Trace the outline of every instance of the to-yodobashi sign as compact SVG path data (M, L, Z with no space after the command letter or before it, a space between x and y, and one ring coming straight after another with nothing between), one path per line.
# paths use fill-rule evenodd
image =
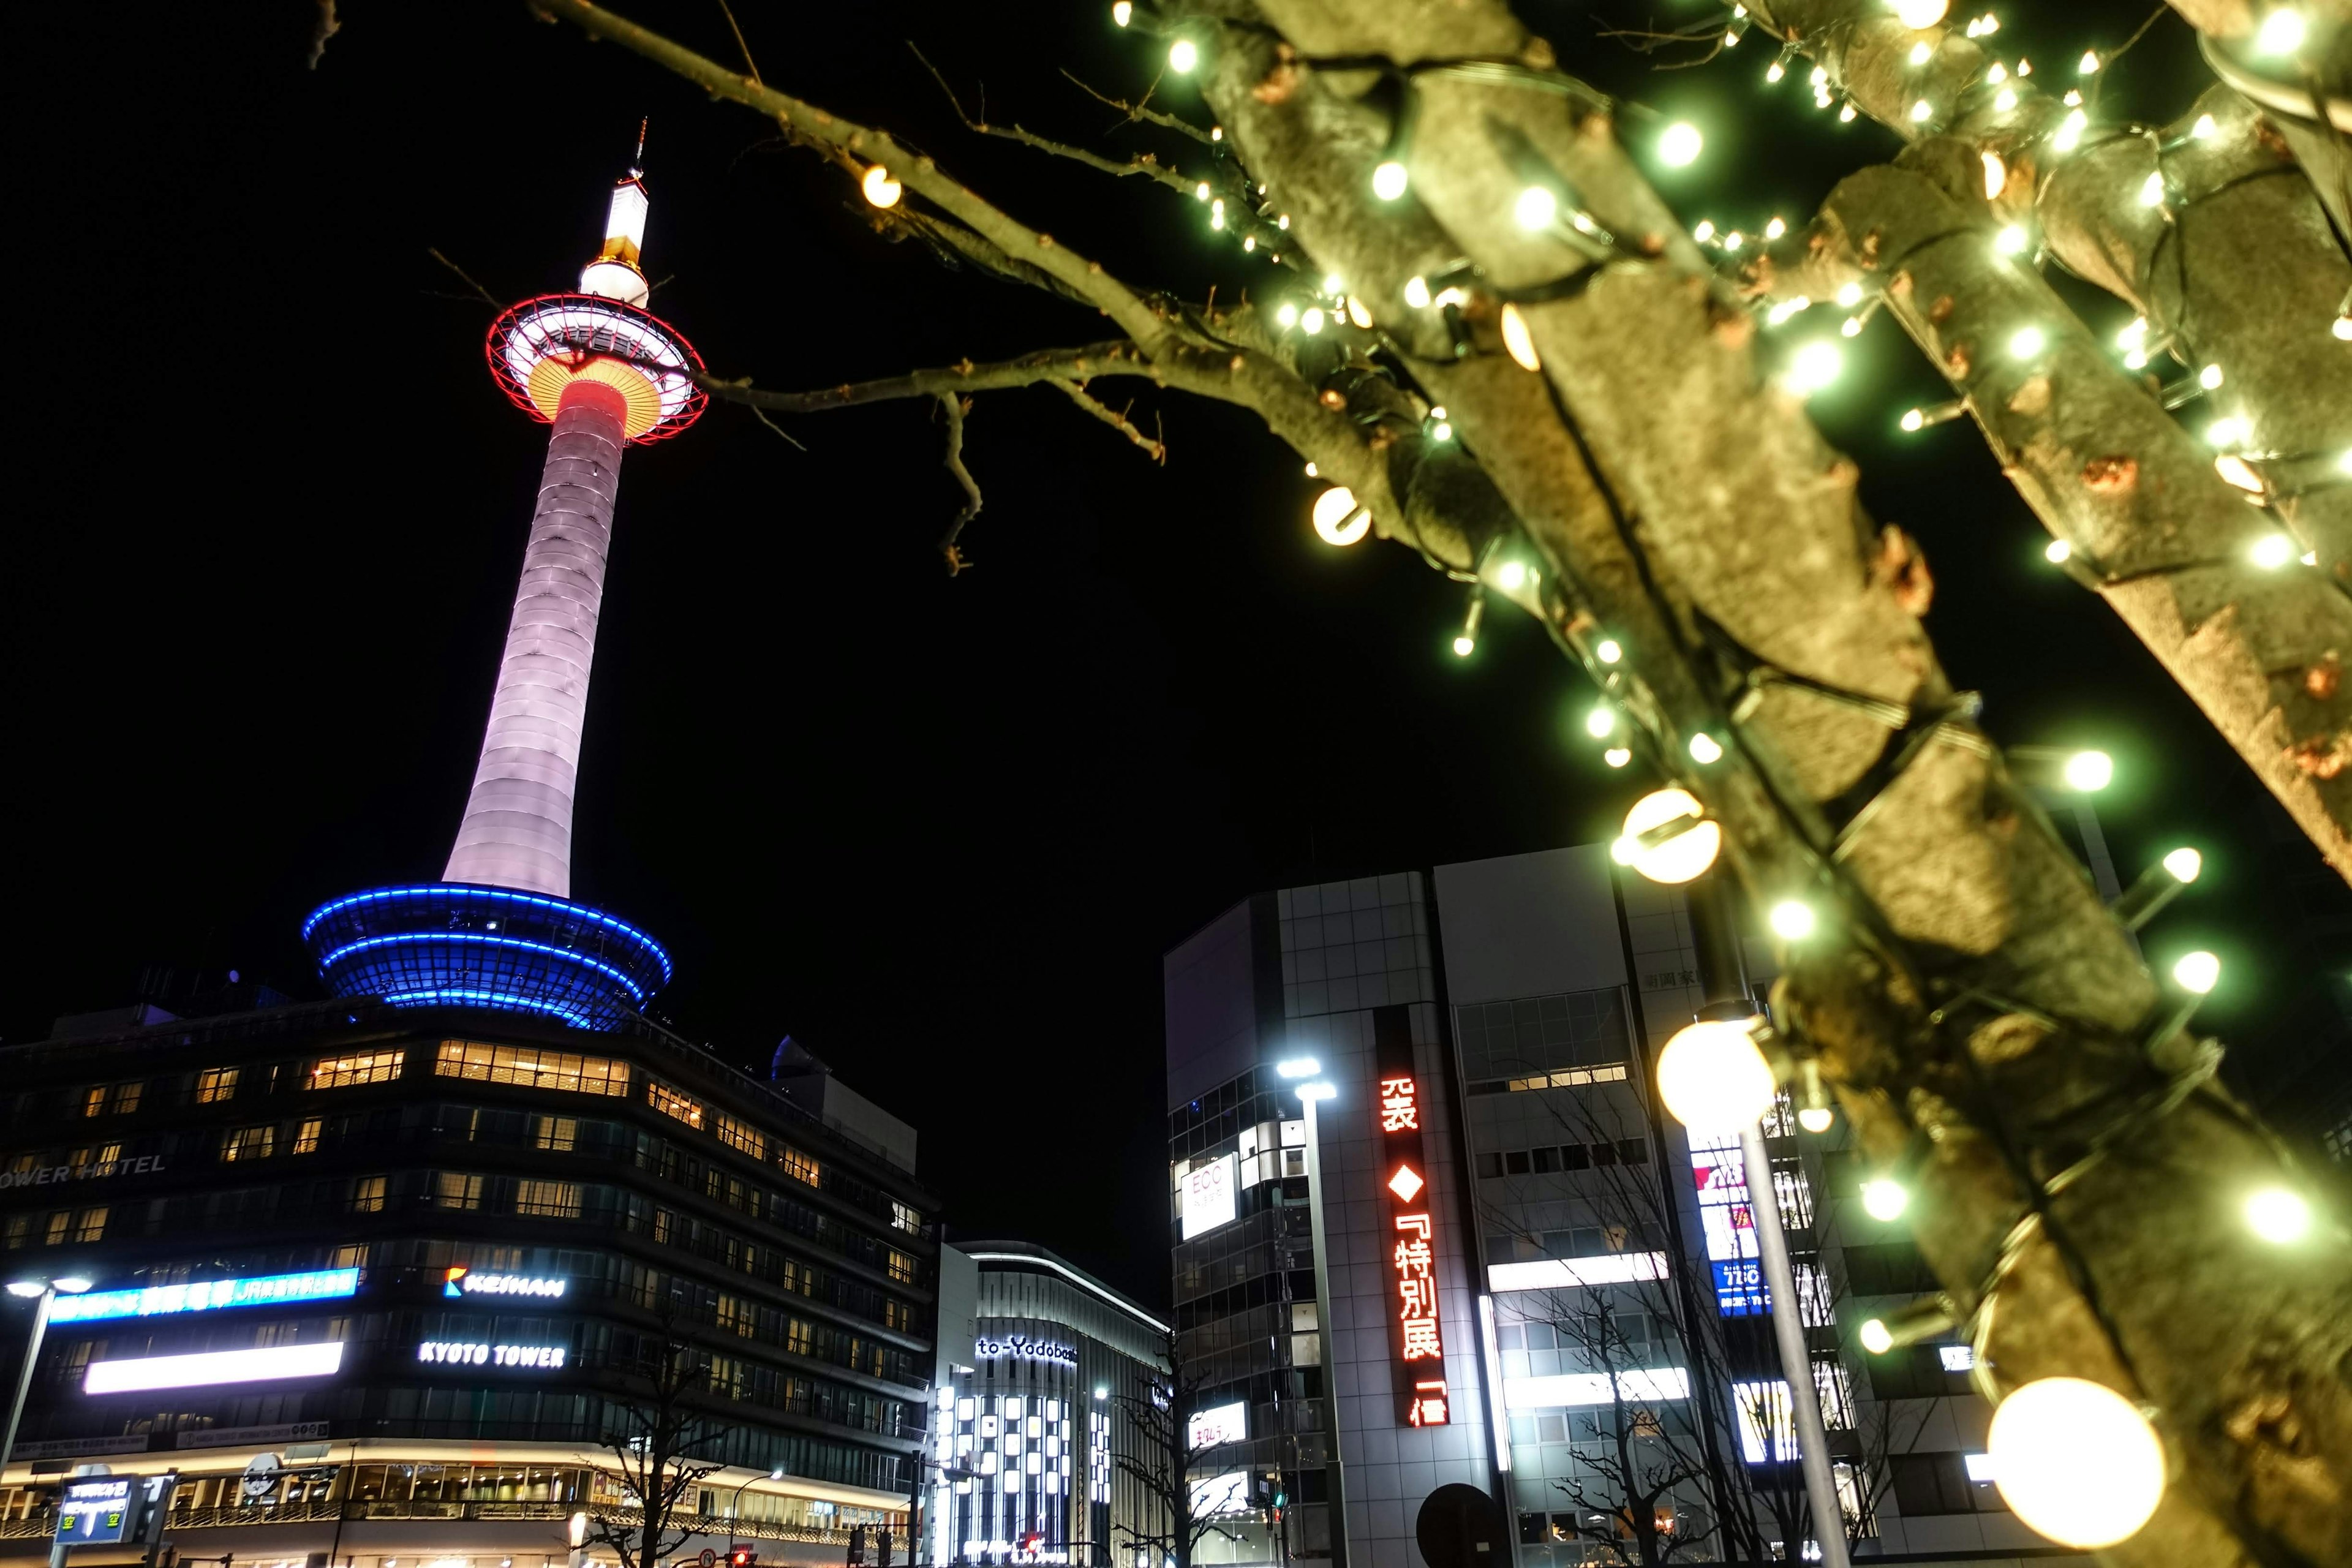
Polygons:
M982 1338L975 1342L975 1354L982 1360L1003 1357L1053 1362L1075 1367L1077 1359L1076 1351L1070 1347L1019 1334L1011 1334L1001 1340Z

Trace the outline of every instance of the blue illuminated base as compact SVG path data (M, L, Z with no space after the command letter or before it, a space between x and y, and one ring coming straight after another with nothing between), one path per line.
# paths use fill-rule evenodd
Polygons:
M324 981L338 996L379 998L396 1005L454 1005L535 1014L586 1029L612 1029L671 979L671 960L647 934L601 911L554 898L500 888L439 884L373 889L331 901L308 917L302 933Z

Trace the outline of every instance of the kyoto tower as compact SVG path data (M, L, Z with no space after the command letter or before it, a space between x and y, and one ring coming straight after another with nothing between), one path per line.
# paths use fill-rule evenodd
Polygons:
M672 437L694 422L708 401L691 377L702 363L686 340L643 308L649 293L640 259L649 204L641 169L633 166L613 192L603 247L582 272L578 291L537 296L504 310L489 331L486 350L492 377L519 408L553 429L472 791L441 883L373 889L328 902L307 918L302 934L325 982L339 996L378 997L401 1005L466 1005L540 1014L584 1028L613 1028L671 978L670 958L645 931L570 900L572 817L585 708L624 448Z

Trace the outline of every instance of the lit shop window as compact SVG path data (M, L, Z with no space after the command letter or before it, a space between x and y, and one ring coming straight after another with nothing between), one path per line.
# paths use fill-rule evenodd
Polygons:
M608 1058L548 1050L448 1040L439 1046L435 1071L442 1076L562 1091L623 1097L628 1094L632 1074L628 1063Z
M264 1125L229 1130L225 1133L220 1156L224 1162L266 1158L274 1152L275 1130L272 1125Z
M240 1068L231 1067L203 1069L197 1074L195 1083L195 1099L198 1103L210 1103L226 1100L233 1097L237 1084Z
M362 1213L383 1212L387 1205L389 1180L385 1175L370 1175L356 1178L353 1184L351 1205L353 1212Z
M405 1050L394 1050L322 1058L311 1064L307 1086L315 1090L392 1081L399 1077L404 1065Z
M656 1081L648 1083L648 1100L654 1109L698 1129L705 1125L704 1107L700 1103Z
M582 1212L582 1196L580 1185L575 1183L526 1179L518 1183L516 1214L530 1216L578 1219ZM468 1178L478 1184L480 1177Z

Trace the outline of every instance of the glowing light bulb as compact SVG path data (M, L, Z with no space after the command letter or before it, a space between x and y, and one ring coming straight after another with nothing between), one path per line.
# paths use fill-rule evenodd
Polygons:
M1622 747L1612 747L1604 752L1604 762L1612 768L1623 767L1631 761L1632 755L1630 749Z
M1692 229L1694 239L1702 244L1707 243L1715 237L1717 232L1716 226L1711 220L1703 219Z
M2257 52L2267 55L2292 53L2302 47L2307 33L2306 22L2300 13L2290 8L2282 8L2270 12L2256 29L2254 46Z
M2163 205L2167 193L2166 182L2161 171L2151 173L2143 183L2138 193L2138 200L2142 205L2153 208Z
M2012 357L2022 360L2032 358L2042 353L2047 344L2046 335L2041 328L2029 325L2013 333L2008 342L2008 350Z
M1656 150L1662 162L1675 167L1686 166L1695 162L1703 151L1704 142L1702 134L1696 127L1686 121L1677 121L1667 126L1659 138Z
M1617 722L1617 717L1613 710L1604 705L1593 708L1586 717L1585 727L1589 734L1595 738L1605 739L1614 731Z
M1777 58L1768 66L1764 79L1769 84L1777 84L1785 75L1785 68L1782 61Z
M1254 236L1244 236L1243 242L1243 248L1245 253L1254 251L1255 247L1255 239Z
M1987 201L1997 199L2007 184L2008 172L2004 162L1997 153L1987 151L1981 153L1983 175L1983 187Z
M2249 550L2249 557L2256 566L2264 570L2276 570L2293 561L2297 552L2294 542L2284 534L2273 532L2259 538Z
M1351 295L1345 300L1345 310L1348 320L1360 330L1370 331L1373 325L1373 320L1369 310L1360 300Z
M2129 1400L2105 1386L2078 1378L2056 1377L2031 1381L2004 1398L1991 1418L1987 1447L1996 1486L2019 1520L2047 1538L2084 1550L2110 1546L2135 1535L2158 1508L2168 1479L2162 1446L2149 1422Z
M1925 426L1925 416L1923 410L1914 407L1906 412L1900 421L1900 427L1906 432L1916 432Z
M1847 318L1841 325L1841 334L1849 338L1857 337L1865 325L1864 318L1857 315Z
M1948 14L1949 0L1892 0L1892 6L1899 21L1906 27L1923 29L1936 26Z
M1719 760L1724 753L1721 745L1711 736L1702 731L1691 735L1686 748L1694 760L1703 765L1708 765Z
M1297 324L1299 319L1299 310L1295 303L1286 301L1276 310L1276 316L1278 325L1286 329Z
M1858 304L1864 296L1864 288L1857 282L1849 281L1839 288L1834 296L1834 302L1841 307L1849 309Z
M1326 323L1326 313L1319 308L1311 307L1301 313L1299 324L1303 332L1310 336L1318 334Z
M1721 829L1717 823L1704 818L1699 801L1684 790L1669 788L1653 792L1635 803L1625 818L1622 836L1612 846L1612 857L1651 880L1672 886L1690 881L1714 863L1721 846ZM1642 834L1685 817L1691 819L1690 826L1660 843L1646 845L1641 842Z
M1199 64L1199 52L1197 45L1188 38L1178 38L1171 45L1168 57L1170 69L1180 75L1190 74Z
M1373 193L1381 200L1392 201L1402 196L1407 189L1409 181L1408 172L1402 162L1391 159L1380 163L1373 172L1371 182Z
M1213 204L1211 222L1212 229L1222 230L1225 227L1225 214L1223 201L1220 199Z
M1353 545L1365 537L1372 523L1369 510L1359 506L1351 491L1344 487L1332 487L1318 498L1312 508L1312 520L1316 533L1328 544L1342 547Z
M1927 100L1922 99L1915 101L1909 112L1909 117L1914 123L1924 123L1930 120L1933 114L1933 106Z
M1514 203L1514 216L1519 226L1533 232L1550 228L1558 217L1558 200L1551 191L1540 185L1529 185L1521 190Z
M1797 1118L1801 1127L1806 1131L1817 1134L1826 1132L1833 1123L1834 1114L1832 1109L1826 1106L1812 1106L1801 1109Z
M2343 314L2334 319L2330 329L2332 336L2340 341L2352 341L2352 314Z
M2222 453L2214 458L2214 467L2218 476L2232 487L2253 495L2263 494L2268 489L2259 471L2245 458L2235 454Z
M1117 0L1111 8L1111 14L1116 25L1121 27L1129 26L1131 19L1133 8L1131 0Z
M868 167L860 182L862 194L869 203L878 208L889 208L898 202L902 194L902 184L892 179L884 166L877 163Z
M1524 586L1530 574L1525 564L1517 560L1509 560L1501 563L1496 573L1497 584L1508 592L1516 592Z
M2192 139L2200 140L2210 139L2216 132L2217 126L2214 117L2210 113L2203 113L2193 122L2189 133Z
M2006 112L2015 109L2019 100L2016 92L2011 89L2003 88L1997 95L1994 101L1997 110Z
M1996 236L1995 247L2000 254L2013 256L2022 253L2029 244L2029 235L2023 226L2009 225L2000 229Z
M2112 782L2115 771L2112 758L2105 752L2094 749L2078 752L2069 756L2063 765L2062 775L2068 787L2079 792L2091 793L2104 789Z
M1768 241L1773 241L1781 237L1787 232L1787 225L1781 217L1775 216L1768 223L1763 232L1764 238Z
M2045 558L2053 564L2063 564L2072 557L2072 548L2070 543L2063 540L2054 540L2046 546L2044 552Z
M2077 89L2070 89L2062 97L2062 103L2069 109L2080 107L2083 102L2083 94Z
M2221 965L2217 955L2206 950L2196 950L2182 955L2172 966L2172 977L2183 989L2200 995L2210 994L2218 983Z
M1827 68L1816 65L1811 73L1809 79L1811 85L1817 88L1826 87L1829 80Z
M1615 664L1622 659L1623 651L1621 645L1614 639L1604 639L1595 647L1595 657L1603 664Z
M1744 1023L1711 1020L1696 1022L1676 1032L1661 1052L1657 1070L1660 1097L1668 1110L1690 1131L1725 1133L1742 1130L1757 1121L1772 1102L1776 1092L1775 1074Z
M2078 62L2078 74L2086 76L2096 73L2101 66L2101 58L2095 51L2086 50Z
M1725 233L1722 237L1723 247L1727 250L1735 252L1741 248L1746 237L1739 231L1735 229Z
M1861 1186L1861 1197L1864 1208L1870 1216L1883 1222L1891 1222L1899 1218L1907 1209L1910 1194L1905 1184L1890 1176L1877 1176L1865 1181Z
M2161 863L2168 873L2183 884L2194 883L2201 872L2201 855L2195 847L2184 847L2170 851L2163 857Z
M2217 364L2208 364L2200 369L2199 383L2201 387L2209 391L2220 387L2224 382L2224 371Z
M1467 658L1475 650L1475 638L1466 634L1456 635L1451 643L1452 650L1455 656Z
M1769 924L1776 934L1788 941L1799 941L1811 935L1816 929L1817 918L1812 907L1799 900L1783 900L1772 905L1768 916Z
M2229 416L2215 421L2208 426L2206 434L2210 443L2217 447L2224 447L2242 445L2251 437L2251 426L2247 419L2240 416Z
M1843 369L1843 354L1836 344L1826 340L1814 340L1799 349L1783 378L1783 384L1801 396L1808 396L1833 384Z
M2008 79L2008 70L2000 61L1995 61L1987 69L1985 79L1988 83L1998 86ZM1976 24L1972 23L1969 37L1977 36L1975 29Z
M2053 148L2060 153L2070 153L2078 146L2087 127L2087 117L2083 110L2077 109L2070 111L2054 132L2052 139Z
M1207 203L1211 198L1212 187L1208 182L1202 180L1195 185L1193 193L1197 201Z
M1923 66L1932 58L1933 50L1929 45L1923 41L1914 45L1908 57L1909 64L1915 67Z
M1454 435L1454 428L1449 422L1438 421L1430 428L1433 439L1443 442L1451 440Z
M1894 1342L1892 1332L1882 1319L1873 1318L1865 1321L1860 1329L1859 1339L1864 1350L1873 1355L1884 1354L1893 1348Z
M1431 294L1425 277L1416 276L1408 279L1402 290L1402 297L1409 307L1414 309L1427 308L1431 302Z
M1499 321L1500 334L1507 352L1515 363L1529 372L1540 372L1541 363L1524 317L1515 303L1506 303L1500 312Z
M2262 1239L2278 1245L2289 1245L2305 1238L2312 1227L2313 1215L2309 1203L2297 1193L2283 1187L2272 1186L2258 1190L2246 1199L2242 1209L2249 1227Z
M1841 123L1852 123L1857 117L1857 111L1853 103L1849 102L1842 106L1838 117Z

